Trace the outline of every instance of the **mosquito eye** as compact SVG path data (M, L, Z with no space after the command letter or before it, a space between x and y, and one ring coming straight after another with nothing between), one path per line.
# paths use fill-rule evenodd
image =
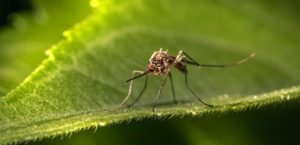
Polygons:
M153 64L149 64L148 67L149 72L150 71L154 71L155 70L155 66Z

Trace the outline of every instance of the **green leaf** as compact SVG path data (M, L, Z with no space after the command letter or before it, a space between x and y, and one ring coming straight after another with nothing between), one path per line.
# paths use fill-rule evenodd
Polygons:
M7 94L10 90L14 88L40 64L42 60L46 58L45 54L44 52L60 39L62 39L62 31L72 26L75 22L84 18L91 10L88 4L85 0L73 1L64 1L42 0L44 1L32 0L35 9L30 13L14 13L10 15L12 22L11 26L0 29L0 78L0 96ZM62 16L63 13L66 17Z
M293 6L292 1L286 1L286 6L278 7L279 2L268 3L263 1L251 1L247 2L235 1L226 2L219 0L215 1L207 0L200 1L194 0L178 1L174 2L170 0L161 1L157 0L148 1L144 0L123 1L109 0L92 0L90 4L94 7L94 13L70 30L64 32L65 38L47 51L48 57L42 64L15 89L6 96L0 99L0 143L10 143L60 135L94 127L104 126L134 119L152 118L161 118L177 116L197 116L230 112L240 112L247 109L258 108L265 105L272 105L299 100L300 88L291 86L298 86L300 81L298 75L300 71L297 67L300 62L297 58L300 34L298 16L294 12L299 10ZM184 85L183 75L177 71L172 71L174 77L177 96L182 103L178 104L169 103L172 99L169 84L165 87L155 113L151 110L153 98L157 92L161 81L160 77L153 76L149 78L150 83L142 99L138 102L137 106L130 109L122 109L118 111L107 111L115 108L123 100L127 93L128 87L125 81L135 69L144 70L151 54L160 48L168 49L171 54L176 55L179 50L183 50L202 63L229 63L237 60L253 52L257 54L256 58L242 65L227 69L212 69L189 67L190 84L203 100L215 105L215 108L208 108L197 102ZM132 94L131 102L143 87L143 78L135 81ZM141 61L145 66L140 66L134 59Z

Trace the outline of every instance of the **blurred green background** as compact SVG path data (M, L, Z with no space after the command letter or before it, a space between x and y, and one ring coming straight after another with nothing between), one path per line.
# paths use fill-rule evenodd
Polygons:
M59 144L76 145L80 145L84 144L88 145L109 144L113 145L136 144L168 144L172 145L176 144L181 145L185 144L192 145L253 145L259 144L266 145L299 144L300 135L299 102L274 106L267 106L259 109L247 110L239 114L229 114L218 116L206 116L199 118L195 117L193 118L189 117L180 119L152 120L135 121L106 127L97 129L92 129L67 136L33 141L23 144L48 144L54 145ZM2 0L0 3L0 61L0 96L3 96L15 87L39 65L42 60L46 57L44 52L63 37L62 32L88 16L92 11L89 6L89 2L85 0L66 0L62 1L58 0L35 0L31 1L21 0ZM278 9L278 12L285 12L284 9L290 10L288 19L293 21L298 25L300 21L299 17L300 11L299 2L295 0L287 1L264 1L266 10L273 9ZM293 41L300 40L295 36L290 36ZM294 61L300 61L299 58L293 58ZM289 34L289 28L285 34ZM279 23L277 26L281 27Z
M76 1L66 0L62 1L34 0L31 1L27 0L2 0L0 7L0 15L1 19L0 23L1 27L0 32L0 83L0 96L2 96L14 88L39 65L44 58L46 58L45 51L58 41L63 38L62 33L65 30L73 26L77 22L83 19L91 10L87 1L82 0Z

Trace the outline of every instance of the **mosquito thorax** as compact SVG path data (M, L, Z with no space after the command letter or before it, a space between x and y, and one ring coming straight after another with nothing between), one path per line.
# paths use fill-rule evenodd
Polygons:
M148 69L149 71L155 75L164 75L168 73L173 65L176 58L168 54L168 51L163 51L161 48L160 50L153 53L149 60Z

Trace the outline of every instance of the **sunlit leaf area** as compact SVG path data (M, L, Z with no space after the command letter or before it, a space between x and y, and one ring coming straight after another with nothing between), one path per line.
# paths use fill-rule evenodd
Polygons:
M0 144L58 145L151 145L155 144L170 145L264 145L299 144L300 75L300 2L292 0L279 1L253 0L240 1L236 0L109 0L2 0L0 4ZM145 72L153 69L154 60L155 53L166 53L170 55L168 63L157 63L156 68L169 64L170 68L167 73L157 73L151 72L126 82L126 80L139 75L136 71ZM229 67L221 65L237 64Z

